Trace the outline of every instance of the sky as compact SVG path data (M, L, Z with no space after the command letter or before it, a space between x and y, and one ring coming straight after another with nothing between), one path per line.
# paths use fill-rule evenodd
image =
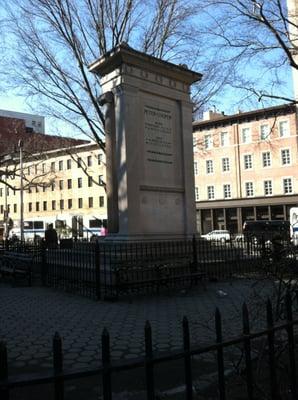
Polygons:
M252 102L247 102L242 105L240 102L240 96L237 90L228 88L222 92L210 102L210 108L214 109L215 108L219 111L223 111L227 114L237 113L240 108L243 111L248 111L253 109L271 105L270 102L265 104L261 103L256 100ZM22 112L26 112L39 115L38 106L37 102L35 108L33 103L30 107L28 100L25 97L17 96L15 92L11 91L7 91L6 93L0 91L0 109ZM74 129L62 122L56 123L50 118L46 117L46 133L51 134L59 134L63 136L74 136ZM283 93L285 93L292 97L292 75L290 69L282 67L281 70L283 74ZM261 84L267 85L266 79L268 79L268 75L263 77L262 72L254 65L244 65L243 68L247 67L248 71L247 74L254 76L261 81ZM279 100L274 104L280 104L284 101ZM208 50L204 57L208 56ZM198 66L198 72L202 72ZM1 16L1 7L0 9L0 18Z

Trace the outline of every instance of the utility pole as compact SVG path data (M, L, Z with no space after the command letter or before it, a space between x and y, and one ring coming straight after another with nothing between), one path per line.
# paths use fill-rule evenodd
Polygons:
M24 198L23 187L23 142L24 141L20 140L18 142L19 151L20 163L20 228L21 240L23 243L24 239L24 201L23 196Z

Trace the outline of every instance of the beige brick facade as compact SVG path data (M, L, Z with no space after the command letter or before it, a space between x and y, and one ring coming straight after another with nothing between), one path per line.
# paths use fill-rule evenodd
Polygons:
M294 106L288 105L283 106L275 107L227 116L211 113L209 120L205 120L194 123L194 140L195 180L197 209L210 210L216 209L215 214L221 214L220 221L210 212L207 223L203 222L204 217L199 214L199 231L222 227L229 228L229 223L226 213L231 211L229 204L239 202L233 205L233 220L230 229L236 232L241 230L242 222L248 216L241 217L241 206L246 207L283 206L297 202L298 185L297 124L296 110ZM283 218L287 218L288 209L276 210L276 214ZM248 213L251 219L257 219L259 210L255 208ZM271 210L262 211L264 219L272 219Z
M98 149L97 145L83 145L66 149L56 150L32 156L24 159L24 221L44 221L44 229L49 222L64 221L69 230L69 235L72 234L73 217L80 218L84 229L84 236L92 235L93 233L100 234L100 229L94 221L102 221L107 219L106 198L104 185L105 181L105 157L103 151ZM19 226L20 216L20 179L18 175L13 179L8 179L8 183L17 190L8 189L8 194L4 184L0 185L0 213L4 218L4 211L8 209L10 218L15 226ZM98 229L90 229L96 225Z

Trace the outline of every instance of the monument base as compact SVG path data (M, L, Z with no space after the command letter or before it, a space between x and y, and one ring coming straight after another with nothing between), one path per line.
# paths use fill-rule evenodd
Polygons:
M105 237L104 242L113 242L117 243L122 242L128 243L135 242L156 242L177 241L188 240L192 239L195 234L196 236L196 232L192 234L187 235L181 234L149 234L129 235L109 234Z

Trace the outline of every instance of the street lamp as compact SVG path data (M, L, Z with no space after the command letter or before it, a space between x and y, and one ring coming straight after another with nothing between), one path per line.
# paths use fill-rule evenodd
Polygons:
M23 243L24 239L24 211L23 192L23 141L20 139L18 142L19 153L20 163L20 232L21 240Z

